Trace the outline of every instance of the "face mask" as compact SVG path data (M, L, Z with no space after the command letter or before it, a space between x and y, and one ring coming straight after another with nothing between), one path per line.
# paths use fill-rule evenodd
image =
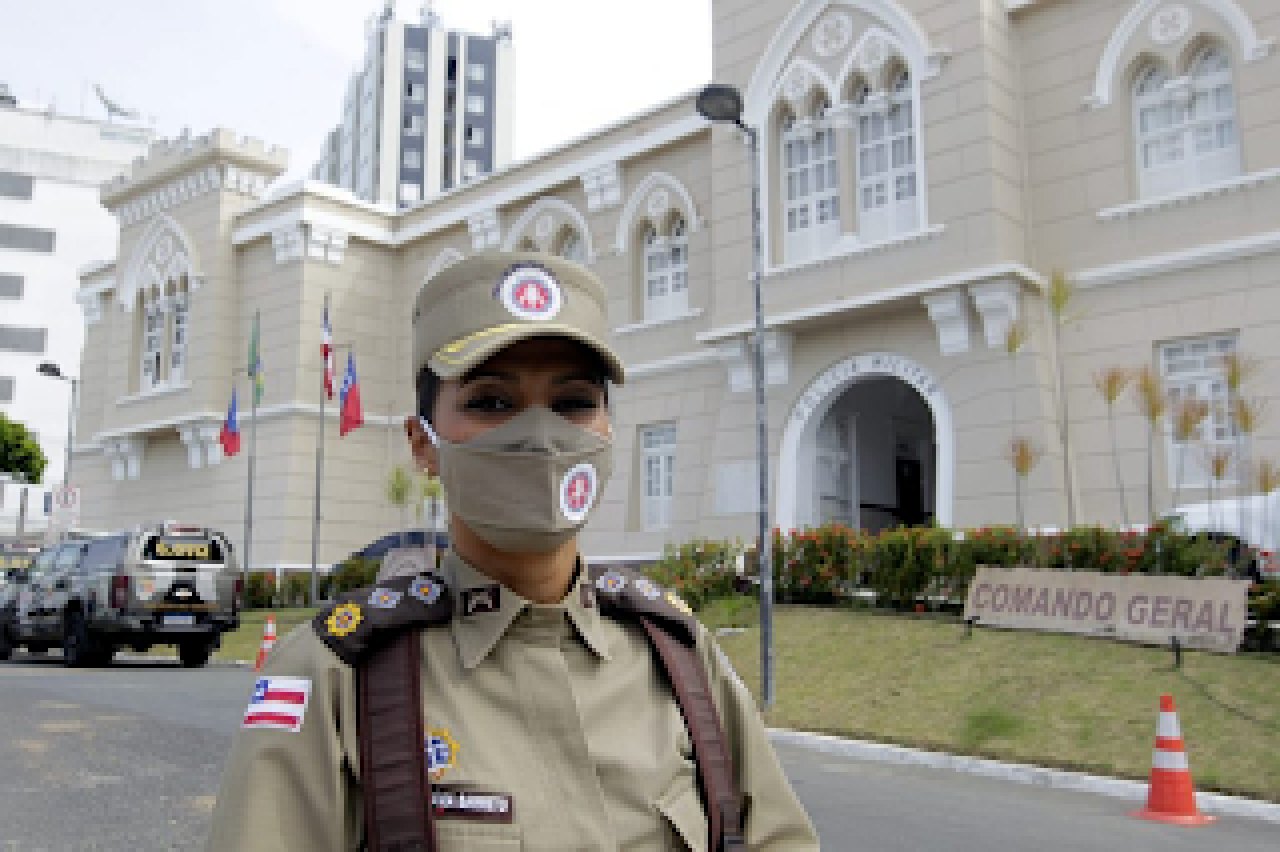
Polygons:
M549 552L579 532L612 472L612 442L574 424L546 408L534 405L505 423L464 443L442 441L424 419L423 424L438 453L441 479L450 510L456 513L479 537L498 550L509 552Z

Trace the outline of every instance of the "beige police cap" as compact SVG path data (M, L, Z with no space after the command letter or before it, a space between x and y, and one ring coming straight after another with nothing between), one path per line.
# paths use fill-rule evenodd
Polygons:
M624 382L624 369L620 359L607 344L606 293L599 279L586 267L557 256L534 252L485 252L457 262L429 279L417 298L413 315L413 376L425 365L443 379L456 379L506 347L521 340L542 336L563 336L587 344L602 357L615 384Z

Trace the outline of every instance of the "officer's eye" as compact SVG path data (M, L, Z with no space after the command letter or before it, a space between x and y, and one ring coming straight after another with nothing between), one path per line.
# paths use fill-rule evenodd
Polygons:
M594 397L584 395L567 397L554 401L551 408L555 413L566 417L593 412L600 407L600 400Z
M466 400L463 407L468 413L485 414L500 413L510 411L513 407L511 401L504 396L492 393L480 393Z

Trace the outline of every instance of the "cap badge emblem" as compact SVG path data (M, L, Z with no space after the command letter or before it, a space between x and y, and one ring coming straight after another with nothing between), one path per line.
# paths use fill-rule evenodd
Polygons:
M499 285L497 295L508 312L520 319L530 321L547 321L553 319L560 311L563 301L562 291L556 278L543 267L533 264L517 264L509 269Z
M594 503L598 486L598 476L594 466L588 463L581 463L570 469L562 480L560 490L561 511L567 520L576 524L584 519Z

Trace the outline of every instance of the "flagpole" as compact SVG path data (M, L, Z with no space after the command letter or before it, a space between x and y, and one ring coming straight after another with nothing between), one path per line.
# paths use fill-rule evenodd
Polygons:
M311 554L310 598L311 606L316 606L318 599L317 577L318 543L321 509L321 490L324 450L324 436L325 406L327 395L325 380L328 374L329 359L332 358L332 341L330 341L328 354L322 367L322 373L316 458L315 490ZM324 318L328 322L330 299L330 293L326 290L324 302ZM325 333L329 333L327 327Z
M255 344L249 371L250 383L252 422L250 437L250 449L248 461L248 475L245 526L245 590L248 594L248 574L251 570L253 511L253 493L256 451L256 437L258 421L257 411L258 395L258 374L260 355L257 347L261 345L258 337L260 318L260 311L256 311L254 318L253 337Z

